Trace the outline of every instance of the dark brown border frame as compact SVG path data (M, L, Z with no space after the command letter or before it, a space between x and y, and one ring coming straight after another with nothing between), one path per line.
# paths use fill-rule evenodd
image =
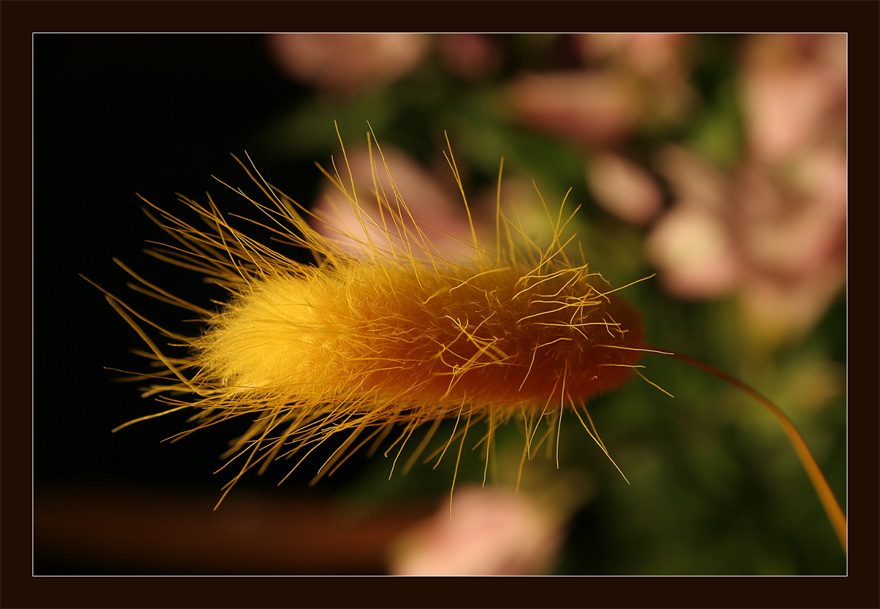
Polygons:
M0 458L2 489L2 576L0 607L154 607L427 606L792 607L880 607L876 581L878 566L878 414L878 270L878 132L878 30L880 3L858 1L768 2L406 2L141 2L33 2L5 0L0 4L2 31L2 175L0 260L3 289L2 396ZM849 349L850 483L848 503L850 534L849 576L817 578L640 578L634 583L622 578L474 578L449 581L445 578L161 578L63 578L31 576L31 471L24 458L31 455L30 417L31 311L32 266L23 261L31 249L31 132L31 34L36 31L365 31L567 31L573 28L591 31L840 31L849 32L850 81L850 332Z

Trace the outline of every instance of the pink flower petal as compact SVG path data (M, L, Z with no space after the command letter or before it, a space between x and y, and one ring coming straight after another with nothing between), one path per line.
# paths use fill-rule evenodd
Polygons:
M587 177L592 190L599 204L610 212L623 219L634 224L646 224L656 216L662 205L661 193L653 178L641 167L619 155L608 152L596 155L587 165Z
M513 108L525 122L559 135L578 141L603 146L610 146L620 141L634 129L642 111L642 101L638 92L630 81L621 74L614 72L591 73L585 72L557 72L553 73L524 75L515 80L508 89L508 97Z
M296 33L292 34L274 34L269 37L270 48L278 64L290 77L318 87L341 92L354 93L372 84L394 80L412 70L424 57L428 49L429 39L423 34L314 34Z
M391 572L398 575L524 575L542 573L562 543L558 520L527 497L506 489L474 487L456 491L452 517L445 502L436 514L408 533L400 543L391 561Z

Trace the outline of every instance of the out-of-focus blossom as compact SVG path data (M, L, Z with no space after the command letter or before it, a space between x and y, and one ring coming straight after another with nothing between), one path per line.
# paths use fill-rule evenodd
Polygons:
M687 298L706 298L718 296L734 289L740 273L732 234L728 231L730 208L728 199L730 186L723 173L695 155L678 148L669 148L660 155L658 162L659 169L665 174L676 196L675 206L656 223L646 245L647 255L661 270L661 279L669 292Z
M598 59L610 59L622 65L631 67L643 76L652 80L663 81L681 80L686 76L680 53L681 45L688 35L677 33L603 33L599 34L583 34L573 37L584 60L588 62Z
M647 242L647 254L661 270L661 279L670 292L686 297L705 298L738 291L748 318L758 333L772 340L797 335L810 327L841 288L845 279L846 166L844 156L820 152L805 158L795 176L776 173L766 166L754 164L745 165L732 175L727 177L684 150L669 150L661 163L676 195L676 204L656 225Z
M828 141L840 145L845 132L846 82L846 43L844 34L758 35L750 38L744 49L741 76L742 107L750 153L760 161L771 163L783 161L809 148Z
M525 495L501 488L485 488L473 487L456 491L451 518L448 504L444 504L435 515L406 533L392 554L390 564L392 574L401 575L518 575L539 574L545 572L559 549L563 536L559 517Z
M573 37L583 61L587 64L602 62L609 65L605 68L629 75L639 83L643 99L647 107L643 118L648 122L675 122L683 119L696 102L696 96L688 80L690 65L688 36L680 33L604 33L600 34L581 34Z
M745 272L741 298L749 318L759 332L772 338L798 334L811 327L844 285L846 258L846 162L843 154L817 151L799 160L801 180L794 184L790 182L780 185L780 179L757 170L753 176L743 175L737 194L742 202L744 223L752 218L752 230L748 230L745 250L757 264Z
M426 35L389 33L379 34L316 34L294 33L270 35L269 40L270 48L278 64L290 77L319 88L346 94L353 94L374 85L394 80L413 70L427 54L430 40Z
M439 52L444 62L451 72L466 80L473 81L484 79L495 73L501 67L502 59L501 49L488 36L481 34L451 34L437 37Z
M616 145L633 131L642 115L642 103L639 92L632 81L623 74L612 72L561 71L557 72L528 74L516 78L509 86L508 95L512 108L524 122L568 139L601 147L610 147Z
M841 288L845 280L846 187L845 124L845 38L837 35L776 35L748 38L741 78L747 149L741 164L727 175L683 150L668 150L660 156L659 169L668 177L676 204L656 225L647 242L647 254L661 270L661 278L670 291L684 297L713 297L736 291L754 331L770 341L798 335L812 326Z
M646 224L658 214L662 199L659 188L648 173L626 158L620 151L642 127L683 121L696 102L696 96L688 80L689 68L687 37L679 34L585 34L571 37L572 46L583 63L582 69L523 75L514 80L507 90L510 104L521 121L587 147L592 155L587 167L587 178L594 195L605 209L634 224Z
M631 223L641 225L646 224L660 212L662 205L662 196L654 179L640 166L618 154L611 152L601 152L592 157L587 166L587 179L597 200L606 210Z
M572 37L573 45L585 64L582 69L529 74L514 79L507 93L511 106L523 122L592 148L610 148L619 146L643 124L681 120L693 104L695 97L687 80L688 69L680 51L686 38L679 35L628 34L586 34Z

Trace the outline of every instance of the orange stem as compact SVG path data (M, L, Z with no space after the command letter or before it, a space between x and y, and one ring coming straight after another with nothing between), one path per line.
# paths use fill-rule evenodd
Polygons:
M653 352L669 356L714 375L747 393L766 408L779 421L795 450L819 498L845 552L847 551L847 527L846 518L818 465L800 433L790 419L776 406L768 399L741 381L721 371L710 365L681 354L657 349Z

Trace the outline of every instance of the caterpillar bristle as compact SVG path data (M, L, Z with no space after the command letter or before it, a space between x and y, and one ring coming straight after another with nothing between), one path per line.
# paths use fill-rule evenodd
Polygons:
M556 433L563 409L582 407L593 396L621 385L633 372L643 350L641 316L587 262L572 263L565 250L575 236L566 230L577 210L565 210L565 201L554 216L542 199L553 234L548 246L539 247L516 217L502 212L500 191L495 216L495 251L482 247L451 146L445 154L462 199L470 229L465 252L449 253L429 239L430 226L415 218L396 186L381 148L372 132L368 137L375 195L368 206L359 196L343 145L343 165L350 175L344 181L333 160L333 172L320 168L342 199L325 214L311 211L268 183L251 162L235 158L266 200L260 202L225 182L217 181L249 201L261 219L226 216L209 195L205 206L180 194L179 201L202 221L200 228L146 200L148 216L174 240L149 250L156 259L195 272L228 291L228 298L211 309L178 297L119 263L134 280L133 289L200 316L205 328L199 336L181 336L158 327L113 295L107 299L150 347L144 355L165 367L142 392L172 405L165 413L192 408L194 431L238 416L252 417L251 428L235 441L225 457L240 468L225 491L252 468L263 472L272 460L297 458L295 468L328 440L343 440L318 469L314 480L333 473L355 452L370 444L375 453L395 428L401 432L385 449L386 456L395 448L392 471L416 430L429 428L402 467L407 472L424 454L442 419L456 420L451 434L426 460L442 460L457 441L457 463L470 428L485 421L488 427L476 444L485 445L486 473L494 431L513 417L523 419L527 455ZM140 325L150 325L188 351L184 357L170 358ZM271 235L272 243L252 238L232 220L241 220ZM307 265L292 258L288 250L307 250L316 262ZM355 226L338 222L344 205L354 214ZM549 424L544 436L536 437L543 421ZM608 454L594 430L588 434Z

